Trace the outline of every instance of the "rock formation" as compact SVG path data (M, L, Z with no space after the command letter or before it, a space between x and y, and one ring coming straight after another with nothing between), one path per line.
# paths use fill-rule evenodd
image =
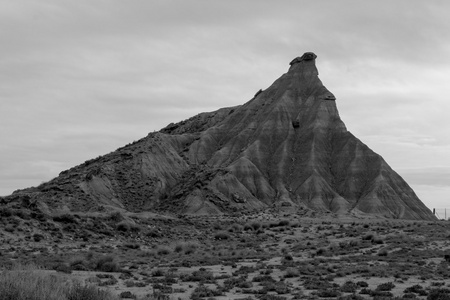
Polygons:
M434 216L402 178L388 166L381 156L375 153L348 131L339 116L334 95L326 89L318 77L318 72L315 65L316 54L309 52L291 61L289 70L266 89L258 91L251 100L240 106L224 108L208 113L202 113L182 122L171 124L157 132L104 156L86 162L62 173L55 179L38 187L17 191L2 201L20 200L25 197L49 209L84 211L110 207L118 207L133 211L149 210L154 211L167 211L185 214L215 214L229 212L257 210L275 206L305 207L322 212L370 214L390 218L419 219L432 220Z

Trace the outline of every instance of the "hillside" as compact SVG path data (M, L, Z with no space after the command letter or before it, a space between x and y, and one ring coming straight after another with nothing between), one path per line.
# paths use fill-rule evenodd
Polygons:
M189 119L166 127L122 148L60 173L58 177L37 187L17 191L2 199L3 203L20 203L25 206L35 206L46 212L77 211L85 212L120 209L136 212L145 211L182 214L217 214L254 211L277 207L291 207L295 209L307 209L322 213L369 215L391 218L433 220L434 216L408 185L383 159L347 130L338 113L335 97L320 81L315 63L316 57L314 53L308 52L290 62L289 70L266 89L260 91L248 102L240 106L225 108L212 112L199 114Z

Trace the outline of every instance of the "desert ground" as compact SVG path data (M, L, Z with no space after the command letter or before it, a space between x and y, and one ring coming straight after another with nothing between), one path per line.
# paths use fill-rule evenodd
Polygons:
M21 209L0 208L0 253L1 279L24 273L57 280L63 284L76 283L108 291L109 299L299 299L450 299L450 222L441 220L431 221L398 220L351 215L319 214L306 209L287 207L246 214L211 216L184 216L118 211L107 211L92 213L63 213L51 216Z

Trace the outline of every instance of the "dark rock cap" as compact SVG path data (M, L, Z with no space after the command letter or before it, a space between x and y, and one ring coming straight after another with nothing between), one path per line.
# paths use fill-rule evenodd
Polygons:
M297 57L290 62L290 65L294 65L292 64L298 63L302 61L307 61L314 60L318 57L317 56L315 53L311 52L305 52L301 57Z

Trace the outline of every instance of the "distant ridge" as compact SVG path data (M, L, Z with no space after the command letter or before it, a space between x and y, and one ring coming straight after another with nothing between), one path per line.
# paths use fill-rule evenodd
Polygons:
M308 208L318 212L330 212L338 214L371 215L388 218L424 220L434 220L435 216L420 200L404 180L390 168L381 156L375 153L347 130L338 113L335 96L325 88L319 78L315 62L317 56L310 51L291 61L289 70L266 89L258 91L251 100L240 106L225 108L212 112L199 114L189 119L166 127L138 141L60 173L58 177L37 187L21 190L3 198L3 202L17 201L28 206L37 206L46 211L95 211L120 208L135 212L144 210L182 214L216 214L252 211L274 207Z

